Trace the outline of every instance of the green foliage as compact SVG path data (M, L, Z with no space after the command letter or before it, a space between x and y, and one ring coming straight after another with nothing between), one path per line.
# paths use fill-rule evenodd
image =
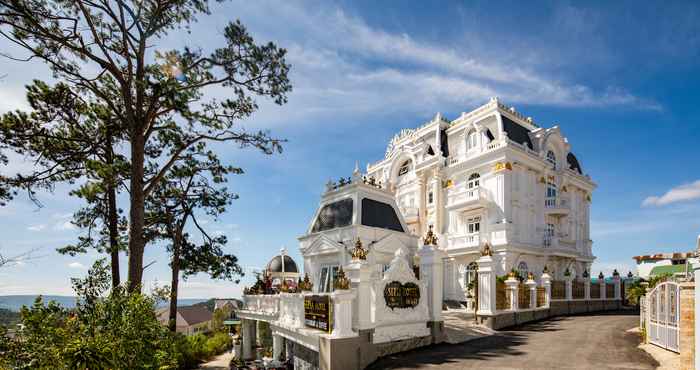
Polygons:
M202 333L189 336L185 336L181 334L177 334L175 338L175 343L177 362L181 369L189 369L196 368L198 364L215 356L222 353L231 348L231 338L227 333L219 332L209 336Z
M168 369L178 367L173 339L169 331L158 322L154 309L155 304L153 298L137 293L130 293L120 286L108 292L110 277L105 263L101 260L95 263L85 279L75 279L72 284L79 300L76 309L68 310L51 301L45 306L40 296L30 308L24 307L21 313L24 329L17 334L17 338L8 345L4 366L20 368L59 369Z
M0 327L4 326L5 327L10 327L16 324L20 321L20 314L16 312L7 309L1 308L0 309Z

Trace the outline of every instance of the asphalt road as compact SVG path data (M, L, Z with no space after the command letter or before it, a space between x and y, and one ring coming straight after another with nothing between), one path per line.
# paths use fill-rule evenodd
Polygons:
M638 334L625 332L638 324L638 315L634 313L617 312L594 315L562 317L516 327L493 336L455 345L443 344L398 354L381 359L368 368L371 369L567 369L655 369L658 363L645 352L636 347L639 343Z

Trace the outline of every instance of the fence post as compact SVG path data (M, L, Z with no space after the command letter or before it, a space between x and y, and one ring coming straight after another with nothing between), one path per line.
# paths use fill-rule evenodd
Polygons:
M332 337L345 337L352 336L355 334L352 330L352 301L354 298L354 293L350 290L337 289L331 294L331 298L333 307L333 324Z
M585 300L589 300L591 299L590 294L590 280L588 276L586 274L584 277L583 283L584 281L584 298Z
M443 300L443 260L446 256L445 252L430 245L423 245L418 252L420 259L420 279L427 283L428 301L430 320L435 322L442 321L441 315Z
M566 276L565 277L565 299L569 301L573 299L572 288L572 282L573 280L571 275L570 274Z
M551 276L546 272L544 272L541 276L541 278L542 284L545 289L545 307L550 307L551 301Z
M511 273L505 283L509 292L509 296L511 301L510 309L514 311L518 311L518 291L519 281L517 277L512 273Z
M525 285L529 288L530 298L530 308L533 309L537 307L537 291L536 293L537 284L534 280L532 274L528 274L528 279L525 283Z
M602 272L599 273L598 277L600 292L600 298L601 300L605 300L606 298L606 287L605 278Z
M621 300L621 280L619 272L615 269L613 273L614 291L614 299L617 300Z
M346 273L352 284L352 286L357 293L357 315L358 313L357 324L359 329L367 329L372 327L371 316L371 301L372 269L365 259L354 259L346 268Z
M477 260L478 266L478 308L477 315L494 315L496 312L496 287L495 264L491 255L487 252L482 252L482 256Z

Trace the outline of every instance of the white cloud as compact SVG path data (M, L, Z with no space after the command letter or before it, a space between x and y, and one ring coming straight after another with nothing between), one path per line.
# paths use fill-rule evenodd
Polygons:
M63 221L65 222L60 222L54 225L53 229L57 231L64 231L73 230L77 229L76 225L75 225L69 221Z
M46 225L44 224L39 224L37 225L32 225L28 227L27 226L27 230L32 231L41 231L45 229L46 227Z
M86 266L81 263L76 261L77 262L72 262L68 264L68 267L74 269L86 269Z
M661 196L652 196L648 197L643 201L642 206L662 206L674 203L686 202L700 199L700 180L695 181L695 182L678 186L671 189Z

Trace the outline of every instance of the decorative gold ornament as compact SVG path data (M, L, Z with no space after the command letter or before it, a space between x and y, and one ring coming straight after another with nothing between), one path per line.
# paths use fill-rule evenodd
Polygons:
M448 188L453 186L454 184L453 180L451 179L446 180L443 184L443 188Z
M549 175L548 177L548 181L549 180L553 182L555 179L555 177L551 175Z
M539 181L540 183L545 184L546 182L545 178L543 177L541 177Z
M481 252L481 256L492 256L493 254L490 244L487 242L486 242Z
M532 272L528 272L527 276L527 280L534 280L534 274Z
M604 274L601 272L603 271L601 271L598 276L599 279L603 280L604 278Z
M545 265L543 271L543 273L547 273L547 274L549 273L549 269L548 269L547 265Z
M592 199L590 194L588 194L586 195L586 199L588 202L592 202Z
M306 273L302 282L301 278L300 278L298 286L299 289L303 291L311 291L313 287L313 285L311 282L309 278L308 273Z
M511 163L509 162L497 162L494 167L493 171L496 172L504 170L512 170L513 168Z
M562 192L568 192L568 190L566 186L563 186L562 188Z
M282 282L279 287L279 291L282 292L289 292L290 288L288 284L287 283L286 279L283 279Z
M433 230L433 225L429 225L429 229L426 234L426 235L423 239L424 245L431 245L436 246L438 240L437 236L433 233L432 228Z
M508 279L515 279L519 276L518 275L515 269L511 269L511 270L508 274Z
M342 266L340 266L336 278L334 282L334 288L337 290L348 290L350 287L350 281L346 276Z
M364 249L361 241L359 237L358 237L356 241L355 246L351 253L353 261L354 260L366 260L367 256L368 253L366 249Z

